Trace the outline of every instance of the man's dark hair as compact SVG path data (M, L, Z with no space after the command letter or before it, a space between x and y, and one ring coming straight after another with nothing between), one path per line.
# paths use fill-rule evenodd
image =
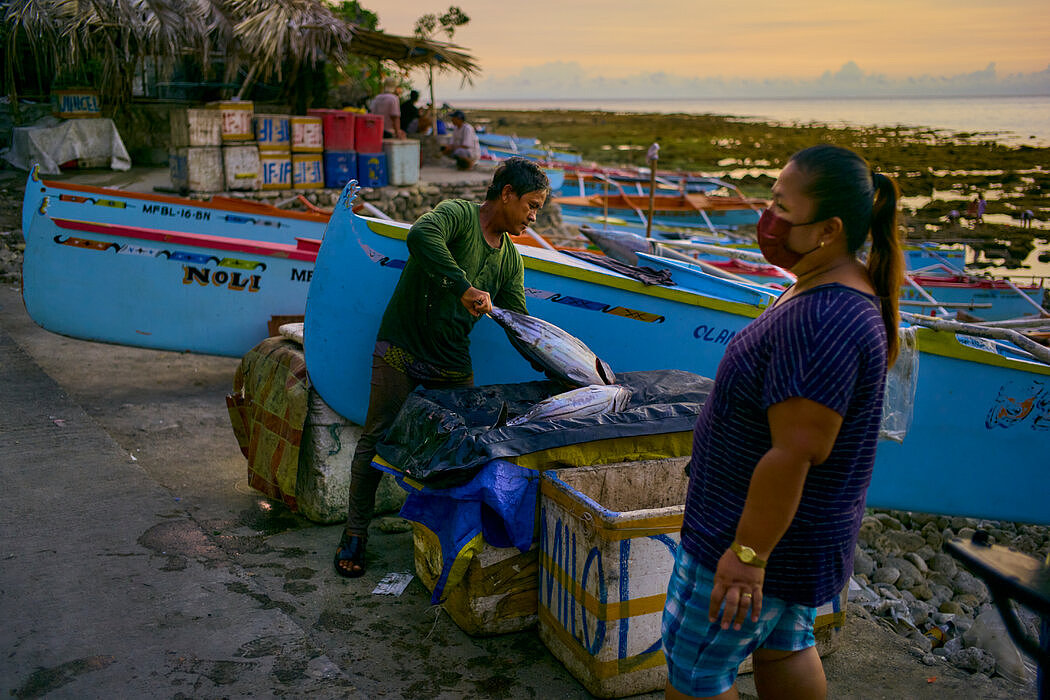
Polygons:
M501 162L494 173L492 182L487 190L486 199L491 201L498 199L505 186L510 185L515 194L520 197L532 192L540 190L549 192L550 186L548 178L541 168L534 162L521 157L512 157Z

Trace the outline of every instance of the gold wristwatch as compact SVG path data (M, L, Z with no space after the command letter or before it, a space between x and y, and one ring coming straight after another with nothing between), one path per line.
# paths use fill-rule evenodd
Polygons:
M765 560L758 558L755 550L748 546L742 545L735 541L729 547L737 556L740 561L746 565L752 566L758 568L765 568L767 564Z

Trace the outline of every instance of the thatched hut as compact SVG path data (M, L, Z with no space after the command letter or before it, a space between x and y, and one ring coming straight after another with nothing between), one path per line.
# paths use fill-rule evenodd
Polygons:
M180 71L185 83L197 83L224 92L220 97L247 96L261 81L273 81L281 88L280 100L300 110L310 105L326 64L341 65L354 55L387 60L406 68L425 65L458 72L468 79L479 71L476 63L461 49L448 43L390 35L348 24L320 0L14 0L1 4L3 18L0 40L5 58L2 74L4 90L16 110L21 93L43 99L56 87L89 85L99 91L106 113L117 115L135 96L159 97L156 91Z

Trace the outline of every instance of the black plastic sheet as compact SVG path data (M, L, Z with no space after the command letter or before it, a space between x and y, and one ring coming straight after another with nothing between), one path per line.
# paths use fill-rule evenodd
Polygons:
M410 395L391 428L377 446L377 452L385 460L408 475L429 486L442 487L465 483L488 461L499 458L505 459L573 444L627 437L690 431L714 383L711 379L679 369L617 373L617 383L630 389L633 394L625 410L597 416L531 422L516 426L496 425L505 405L507 419L523 414L537 402L565 390L561 385L550 380L443 390L417 390Z

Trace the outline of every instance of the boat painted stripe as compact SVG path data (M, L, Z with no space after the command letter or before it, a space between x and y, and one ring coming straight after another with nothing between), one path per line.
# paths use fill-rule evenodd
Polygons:
M267 204L231 197L214 196L207 200L192 200L178 197L144 193L131 192L88 185L46 180L41 180L42 185L51 189L86 193L96 195L168 204L186 207L194 207L225 212L236 212L246 214L263 215L281 218L326 223L331 215L283 210ZM107 206L121 206L112 200L101 200L95 203ZM53 196L54 192L44 192ZM85 197L82 201L88 201Z
M704 307L752 318L758 317L765 307L723 300L715 297L710 297L690 291L656 285L646 285L634 279L586 269L579 267L575 260L573 265L530 256L527 252L523 252L522 257L527 268L551 274L558 277L574 278L589 283L623 290L678 302L694 306ZM396 240L406 240L408 229L375 219L360 217L374 234ZM531 247L523 246L521 250L526 251Z
M1005 357L993 352L981 350L964 345L957 340L954 333L926 328L918 328L916 337L920 351L945 357L1026 372L1050 376L1050 366L1040 363L1013 359Z
M289 259L313 263L316 259L317 252L302 249L295 245L265 242L219 236L162 230L55 218L53 222L62 229L108 235L116 237L145 240L262 256Z
M1012 294L1016 294L1006 282L1001 280L965 280L939 279L932 277L915 276L911 277L916 283L925 288L950 288L982 290L992 289L1008 291ZM1022 290L1036 292L1045 289L1041 285L1032 283L1014 285Z

